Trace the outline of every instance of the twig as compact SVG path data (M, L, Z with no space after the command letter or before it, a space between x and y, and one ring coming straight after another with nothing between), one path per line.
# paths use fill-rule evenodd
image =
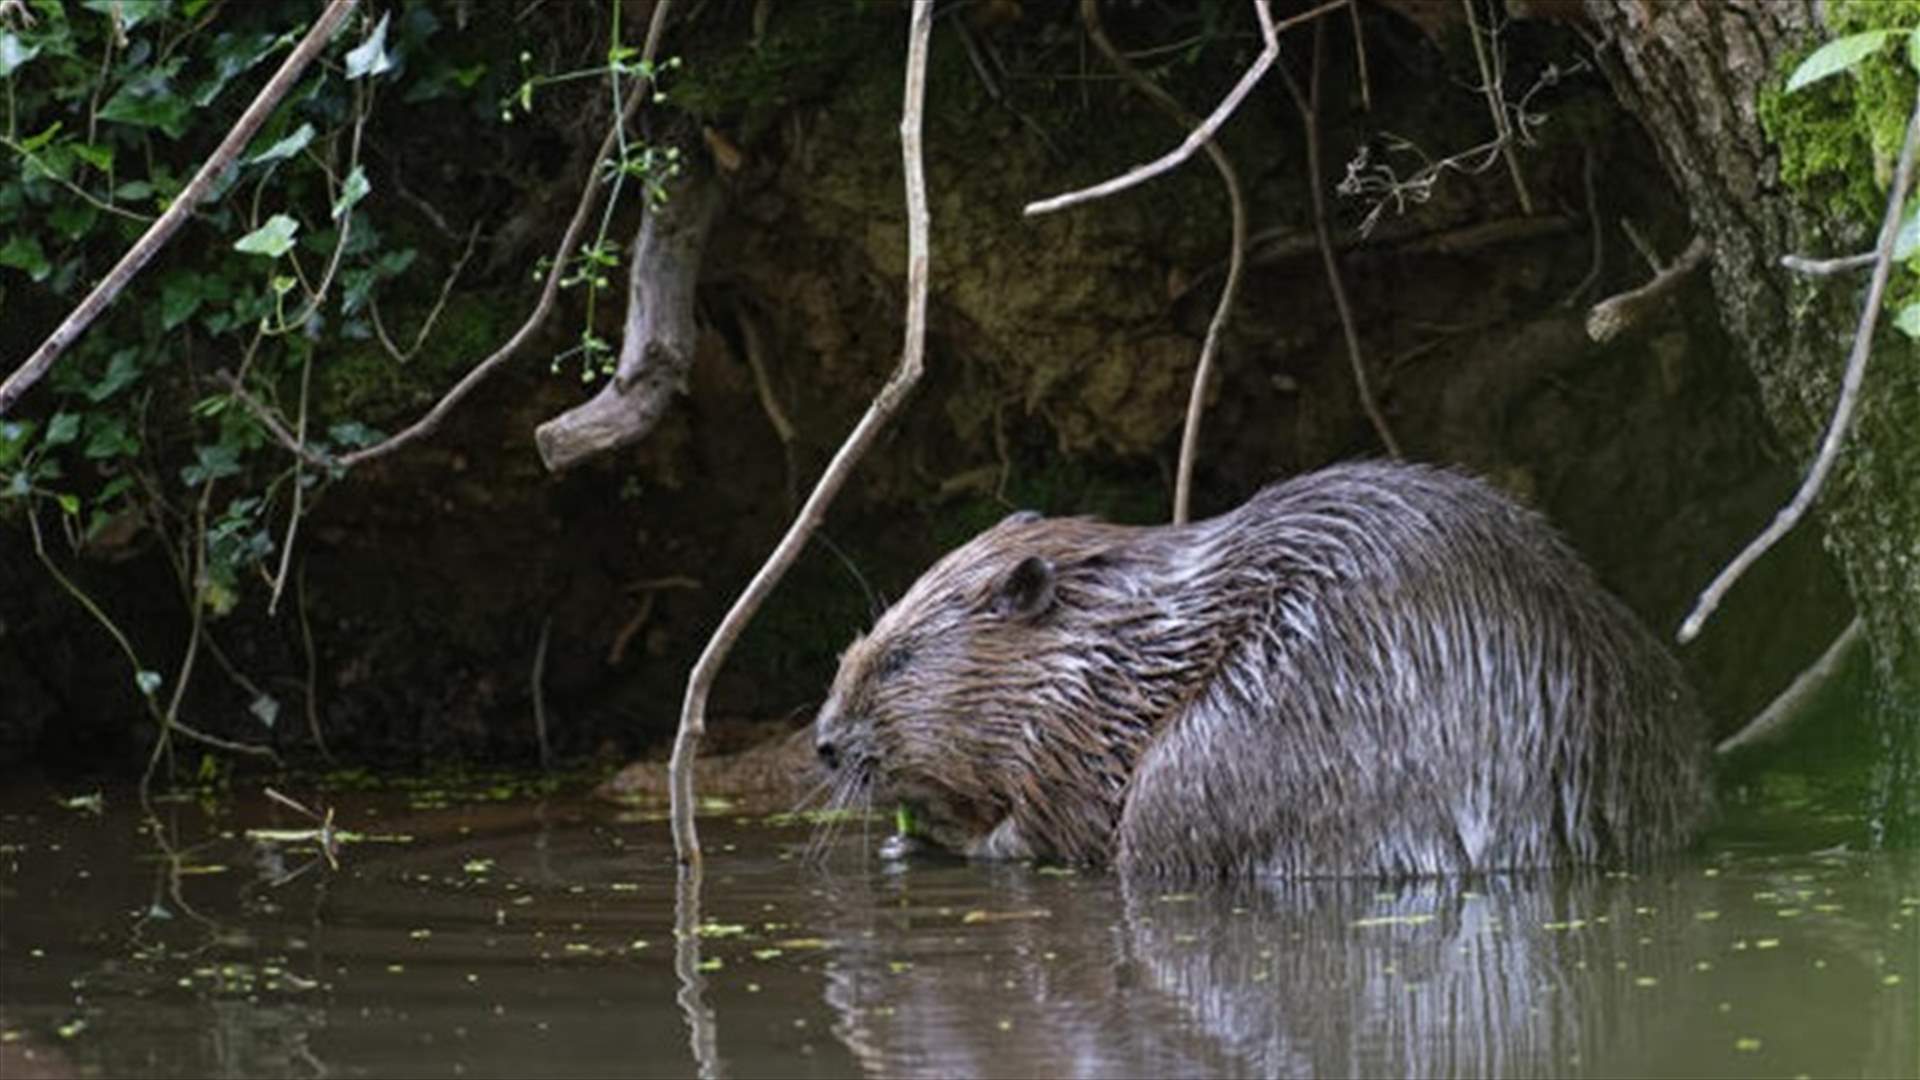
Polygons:
M538 639L531 675L531 686L536 732L542 772L551 772L552 760L551 756L544 696L544 669L550 637L552 618L550 613L543 621Z
M304 703L310 731L317 748L324 759L331 763L334 759L324 739L317 709L317 674L316 653L309 620L306 587L306 564L303 558L302 568L296 580L296 597L303 650L306 661L307 672L305 683Z
M357 4L357 0L330 0L316 22L170 206L75 309L51 333L29 359L0 384L0 415L5 415L17 401L110 304L180 228L220 176L231 166L248 142Z
M1393 458L1403 457L1402 450L1374 396L1329 225L1323 182L1318 119L1324 36L1323 23L1316 30L1308 90L1305 94L1283 64L1280 70L1281 78L1301 117L1306 145L1310 192L1313 206L1315 231L1326 277L1339 317L1358 398L1381 443Z
M475 252L480 229L477 221L470 229L464 250L443 281L435 303L415 335L411 347L403 352L397 348L383 324L376 295L368 295L368 308L378 339L395 362L404 365L421 349L447 304L453 286Z
M1319 17L1348 4L1352 0L1333 0L1276 23L1272 23L1268 0L1255 0L1256 11L1261 17L1268 44L1207 120L1195 128L1178 147L1154 161L1138 166L1119 176L1093 186L1028 204L1022 211L1025 216L1032 217L1103 198L1141 183L1168 171L1182 163L1204 144L1208 143L1265 74L1278 55L1277 33L1305 21Z
M304 486L300 463L306 457L306 438L312 353L310 346L304 352L301 381L301 395L295 434L296 461L293 467L292 485L293 489L292 502L285 536L282 543L280 565L273 580L268 611L269 618L274 616L286 582L303 507Z
M1348 8L1351 18L1351 27L1355 44L1358 80L1360 85L1363 111L1371 112L1372 104L1368 58L1358 4L1349 3Z
M1917 93L1876 247L1876 260L1862 314L1858 322L1838 402L1814 464L1793 499L1753 541L1707 586L1679 630L1678 639L1683 644L1692 640L1738 578L1802 518L1821 489L1838 456L1839 449L1849 431L1892 265L1892 257L1909 191L1912 186L1916 149L1920 142L1920 94Z
M1697 234L1684 253L1670 265L1662 267L1653 259L1657 271L1653 279L1638 288L1609 297L1597 303L1589 310L1586 327L1589 338L1596 343L1605 343L1648 319L1659 303L1677 289L1688 276L1707 261L1712 249L1704 234Z
M1502 88L1502 75L1495 70L1496 64L1490 59L1479 24L1474 0L1461 0L1481 77L1483 91L1523 214L1530 216L1534 211L1532 199L1519 165Z
M1846 660L1864 639L1864 621L1856 615L1813 664L1803 671L1760 713L1738 731L1717 744L1714 753L1722 755L1778 737L1790 723L1804 715L1812 699L1836 676Z
M1597 156L1591 146L1586 146L1583 155L1583 182L1590 233L1591 258L1588 272L1560 303L1562 307L1571 308L1597 284L1604 267L1604 228L1599 210L1596 181L1596 162Z
M1217 141L1209 139L1203 146L1226 187L1231 209L1231 244L1227 276L1208 328L1192 380L1176 472L1172 524L1183 525L1190 519L1192 475L1200 427L1221 334L1235 302L1243 276L1248 225L1246 207L1238 175L1226 153ZM1090 39L1131 85L1184 127L1196 128L1199 123L1173 96L1146 78L1113 44L1104 31L1098 9L1098 0L1082 0L1081 15ZM1276 56L1280 45L1267 3L1254 4L1268 52Z
M701 856L693 815L693 761L704 733L706 700L718 669L748 621L801 551L854 466L902 404L923 371L929 265L927 205L921 147L921 127L932 3L912 6L900 129L908 226L907 290L904 343L899 365L832 460L778 546L722 620L690 673L670 766L672 828L679 862L697 874Z
M246 389L240 377L224 370L216 370L213 374L214 379L226 388L284 448L314 467L331 470L339 467L340 462L316 451L288 429L278 413L257 399Z
M621 111L597 151L572 218L560 242L536 305L522 326L492 354L475 366L418 421L382 442L341 456L337 461L342 468L350 468L394 452L435 432L455 406L535 335L554 306L560 282L590 218L599 192L598 163L607 159L621 137L625 126L652 95L652 78L636 78ZM657 0L640 60L645 70L651 70L671 0Z
M1811 276L1830 276L1854 271L1873 266L1878 256L1878 252L1866 252L1853 255L1826 259L1815 259L1793 254L1783 255L1780 260L1781 267Z

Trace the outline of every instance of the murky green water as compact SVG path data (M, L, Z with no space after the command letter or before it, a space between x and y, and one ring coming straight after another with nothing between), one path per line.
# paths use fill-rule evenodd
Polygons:
M270 881L316 857L314 846L249 839L246 829L311 824L265 800L161 807L166 854L126 794L107 792L104 815L56 805L69 791L18 783L0 796L0 1076L278 1076L919 1075L1920 1076L1920 867L1910 858L1795 849L1792 842L1723 838L1694 857L1631 875L1561 874L1397 886L1330 881L1227 894L1137 890L1106 876L925 860L889 864L856 826L843 831L824 867L803 864L810 829L721 813L703 820L710 856L699 937L675 948L674 870L665 826L571 800L412 810L404 798L294 794L336 808L336 825L370 835L281 886Z

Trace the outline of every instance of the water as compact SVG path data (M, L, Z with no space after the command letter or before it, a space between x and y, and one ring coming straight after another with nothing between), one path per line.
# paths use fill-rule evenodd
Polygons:
M333 871L309 842L249 839L247 829L312 825L260 798L163 804L157 831L124 793L106 792L104 814L57 804L77 792L19 783L0 795L0 1076L581 1076L1342 1075L1669 1076L1920 1075L1920 866L1909 856L1859 855L1780 837L1721 836L1696 855L1629 875L1561 873L1396 886L1328 881L1249 891L1132 889L1105 875L923 859L891 863L875 854L883 825L844 828L824 867L803 864L811 827L734 812L702 818L709 859L698 935L676 947L672 850L664 823L566 799L489 802L294 792L366 839L343 844Z

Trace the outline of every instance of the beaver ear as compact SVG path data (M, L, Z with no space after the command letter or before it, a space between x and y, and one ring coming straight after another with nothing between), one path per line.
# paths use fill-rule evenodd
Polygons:
M1047 559L1037 556L1028 556L1013 568L997 588L994 600L994 612L1003 616L1026 619L1035 618L1049 610L1054 602L1056 573L1054 565Z

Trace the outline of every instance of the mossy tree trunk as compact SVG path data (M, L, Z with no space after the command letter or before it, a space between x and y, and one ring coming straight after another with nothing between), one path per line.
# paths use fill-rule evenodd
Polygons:
M1802 467L1809 465L1835 405L1866 274L1812 279L1781 268L1780 257L1791 252L1824 258L1870 249L1877 220L1846 212L1836 199L1812 198L1782 182L1781 156L1763 128L1761 101L1779 90L1790 65L1828 35L1822 7L1811 0L1733 0L1704 4L1647 3L1643 0L1586 0L1586 14L1612 43L1602 50L1617 93L1641 118L1684 197L1694 226L1713 244L1713 280L1724 324L1749 359L1771 420ZM1818 504L1827 538L1867 624L1881 672L1907 694L1920 688L1920 370L1913 346L1896 332L1883 331L1872 358L1853 435Z

